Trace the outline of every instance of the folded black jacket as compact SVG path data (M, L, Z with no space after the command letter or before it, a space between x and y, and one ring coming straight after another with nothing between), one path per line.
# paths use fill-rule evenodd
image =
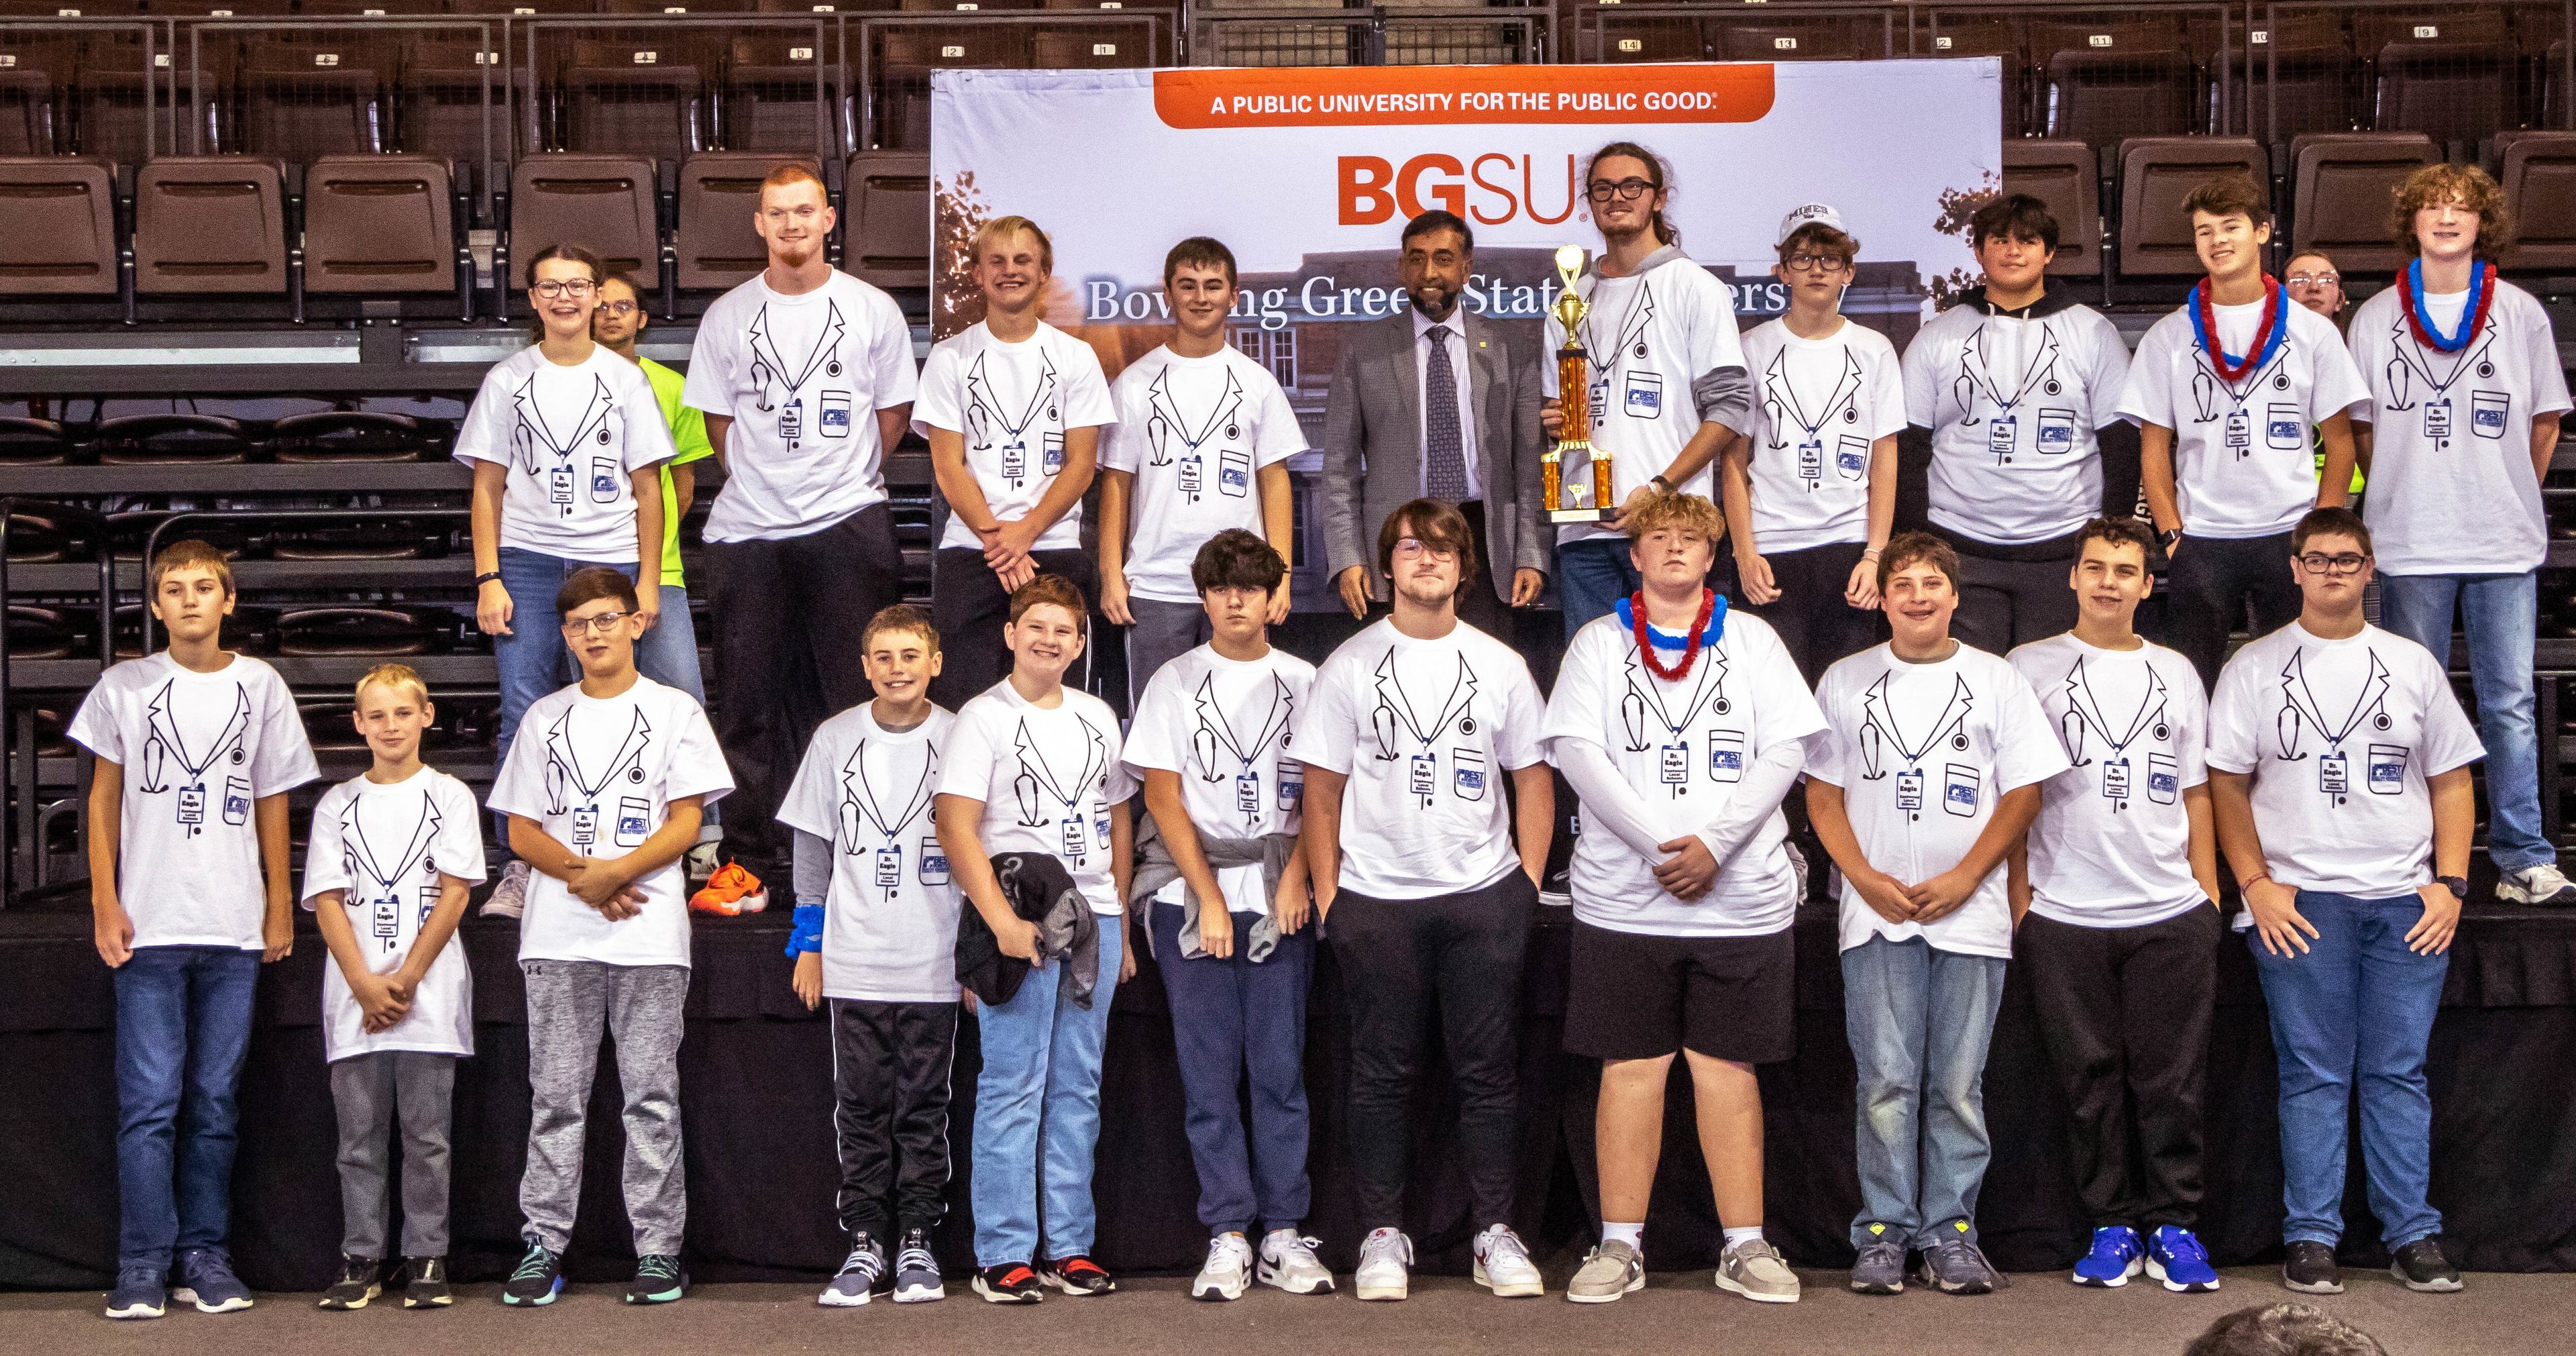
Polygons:
M1062 862L1052 855L1032 852L998 854L990 861L1015 916L1038 925L1040 955L1067 967L1063 982L1074 1001L1085 1010L1091 1006L1098 976L1098 924L1089 900L1079 890ZM971 902L961 911L955 959L957 979L983 1004L1002 1004L1010 1001L1026 977L1030 962L1003 955L988 924Z

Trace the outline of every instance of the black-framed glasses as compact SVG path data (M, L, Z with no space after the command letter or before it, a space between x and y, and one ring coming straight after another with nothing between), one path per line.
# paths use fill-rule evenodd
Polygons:
M530 288L541 299L552 300L567 296L576 299L591 295L596 289L596 284L587 279L549 279L535 281Z
M1617 181L1595 180L1588 185L1587 195L1594 203L1606 203L1614 197L1621 201L1635 201L1655 190L1657 186L1644 179L1633 177Z
M640 308L637 302L631 300L603 301L599 308L600 312L618 318L624 318L637 312Z
M621 611L595 615L588 618L576 618L565 621L558 629L568 638L578 638L586 634L610 634L615 625L633 614Z
M1790 271L1826 273L1839 272L1849 266L1841 256L1806 253L1796 253L1783 260L1784 267Z
M2316 575L2348 576L2358 573L2370 560L2370 556L2354 553L2327 554L2311 552L2296 557L2300 565L2308 573Z

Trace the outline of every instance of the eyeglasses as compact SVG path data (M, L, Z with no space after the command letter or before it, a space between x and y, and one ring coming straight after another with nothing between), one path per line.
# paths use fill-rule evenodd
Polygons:
M1782 263L1789 271L1827 273L1840 272L1849 265L1841 256L1799 253L1790 256Z
M550 300L566 297L577 299L591 295L596 289L596 284L586 279L542 280L533 282L531 290L540 298Z
M2309 573L2317 575L2348 576L2359 572L2371 559L2366 555L2347 553L2328 555L2321 553L2308 553L2297 557L2299 565Z
M2286 278L2286 285L2294 289L2320 289L2340 286L2340 275L2335 272L2323 272L2311 274L2293 273Z
M1408 559L1425 556L1435 559L1454 559L1457 555L1456 549L1436 546L1416 538L1408 537L1400 539L1396 544L1393 553L1397 558Z
M1621 201L1634 201L1655 190L1657 186L1644 179L1632 177L1615 182L1604 180L1595 180L1588 185L1587 193L1590 200L1596 203L1606 203L1614 197Z
M617 623L634 614L626 612L612 612L585 618L574 618L563 623L559 629L567 637L576 639L586 634L610 634Z
M598 309L603 313L619 319L633 314L640 309L637 303L631 300L609 302L602 302Z

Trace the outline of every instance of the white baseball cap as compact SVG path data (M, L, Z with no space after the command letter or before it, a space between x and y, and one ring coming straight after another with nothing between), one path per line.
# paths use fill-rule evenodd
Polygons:
M1786 244L1793 233L1801 227L1810 224L1821 224L1839 232L1847 233L1843 220L1836 209L1830 205L1818 202L1811 202L1793 208L1782 220L1774 247Z

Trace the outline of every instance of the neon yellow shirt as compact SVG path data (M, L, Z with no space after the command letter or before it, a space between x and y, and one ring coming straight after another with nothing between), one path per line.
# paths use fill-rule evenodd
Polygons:
M660 471L664 534L661 584L669 586L684 586L685 582L678 542L680 519L671 468L713 456L714 449L708 439L702 412L682 405L683 375L650 359L637 360L648 377L678 452Z

